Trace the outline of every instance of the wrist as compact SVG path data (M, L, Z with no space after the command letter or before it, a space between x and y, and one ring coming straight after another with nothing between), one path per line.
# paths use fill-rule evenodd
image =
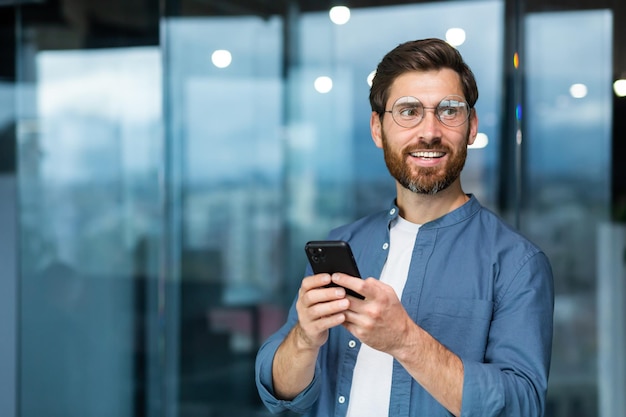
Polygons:
M391 354L395 358L401 363L405 363L410 361L413 362L418 358L422 357L423 355L420 351L424 346L423 334L424 330L411 321L407 326L407 328L402 332L403 336L394 350Z
M314 342L306 333L299 323L294 326L293 333L294 339L293 339L295 347L298 351L316 351L320 348Z

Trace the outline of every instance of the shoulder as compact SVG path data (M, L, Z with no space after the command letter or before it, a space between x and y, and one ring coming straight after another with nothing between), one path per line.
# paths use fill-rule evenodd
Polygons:
M482 207L477 213L476 219L480 228L481 238L497 246L514 246L533 253L542 252L538 245L516 228L497 214L485 207Z
M477 214L477 221L479 225L479 237L481 246L489 251L492 264L499 271L498 275L510 276L513 280L525 275L529 279L540 276L549 278L548 283L552 278L550 261L545 253L538 245L509 223L487 208L482 207Z
M506 265L506 269L513 270L518 270L532 258L546 258L544 253L539 246L495 212L479 203L476 197L472 196L471 200L459 209L434 222L429 228L438 230L438 242L443 245L451 245L455 247L462 247L464 252L472 253L474 258L489 262L494 265Z
M375 234L380 233L381 230L385 230L390 220L389 210L382 210L360 218L350 223L337 227L330 231L329 235L329 239L333 239L349 241L370 237Z

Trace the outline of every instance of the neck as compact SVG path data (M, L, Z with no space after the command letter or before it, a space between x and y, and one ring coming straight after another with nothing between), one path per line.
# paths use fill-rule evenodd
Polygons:
M424 224L440 217L458 208L468 201L469 197L464 193L458 180L444 190L432 195L415 193L397 184L397 204L400 210L400 215L405 219L413 223Z

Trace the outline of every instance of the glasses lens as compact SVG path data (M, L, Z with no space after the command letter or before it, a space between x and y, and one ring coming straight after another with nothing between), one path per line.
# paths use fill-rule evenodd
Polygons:
M395 122L402 127L412 127L418 124L422 118L424 110L422 103L415 97L408 96L406 97L400 97L394 104L392 108L392 115Z
M444 98L435 109L436 115L442 124L451 127L456 127L461 125L468 120L470 112L469 106L461 96L451 95ZM410 96L398 98L393 106L391 111L394 121L399 125L406 128L411 128L419 124L424 116L425 107L417 98ZM430 107L426 109L434 109Z
M441 101L436 110L438 119L444 124L451 127L461 126L469 117L469 105L459 96L447 96Z

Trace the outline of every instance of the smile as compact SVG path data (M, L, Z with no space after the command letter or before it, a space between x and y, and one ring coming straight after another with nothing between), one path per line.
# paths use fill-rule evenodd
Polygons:
M430 158L428 159L436 158L440 158L444 156L445 156L445 152L429 151L420 151L418 152L413 152L410 154L412 157L423 158Z

